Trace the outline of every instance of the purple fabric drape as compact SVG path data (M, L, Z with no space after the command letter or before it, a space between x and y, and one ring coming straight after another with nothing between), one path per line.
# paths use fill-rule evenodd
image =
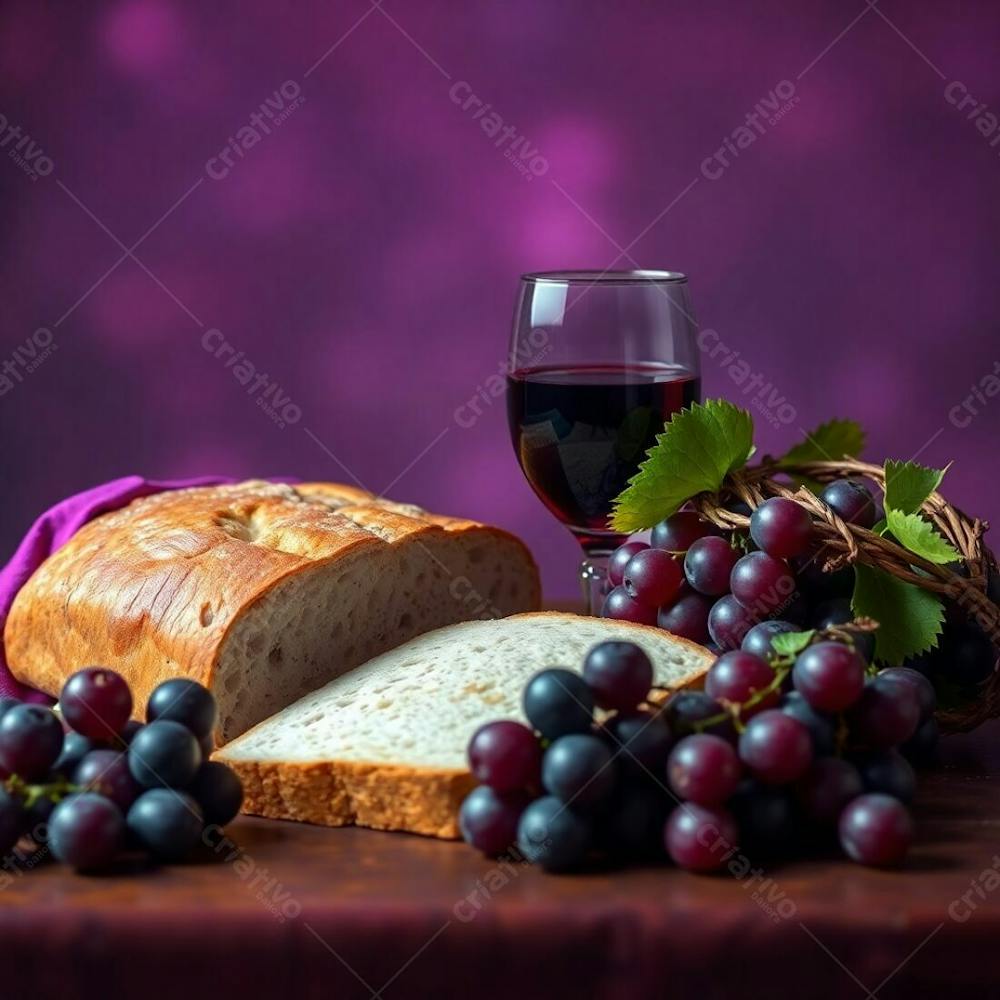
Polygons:
M16 681L8 667L2 640L3 629L12 604L19 590L47 557L63 545L86 523L101 514L122 508L137 498L168 490L225 484L236 481L227 477L200 477L178 480L152 480L133 475L110 481L68 497L47 510L33 523L11 559L0 571L0 696L21 698L32 701L51 701L48 697L23 686Z

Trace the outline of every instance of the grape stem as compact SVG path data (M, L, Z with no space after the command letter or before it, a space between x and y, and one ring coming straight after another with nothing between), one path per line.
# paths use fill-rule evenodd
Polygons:
M786 677L793 667L797 655L773 653L767 659L776 676L766 687L754 691L748 699L741 703L722 700L723 711L691 724L691 730L698 733L727 721L732 721L737 731L742 732L745 727L741 718L745 711L752 708L780 689ZM838 641L856 648L855 635L876 631L879 624L870 618L860 617L851 622L816 630L802 649L821 641ZM846 731L843 720L837 737L840 745L846 739ZM866 671L870 674L877 674L877 666L869 664ZM654 687L655 690L669 691L669 688Z
M752 708L770 695L779 690L792 665L775 666L775 677L767 686L755 691L746 701L742 702L721 701L724 711L693 723L692 728L695 732L700 733L707 729L728 721L733 722L737 732L742 732L744 728L742 717L744 710Z
M64 779L48 783L29 783L16 775L12 775L3 783L6 790L24 799L26 807L30 808L43 798L49 798L56 803L66 796L84 790L79 786L75 785Z

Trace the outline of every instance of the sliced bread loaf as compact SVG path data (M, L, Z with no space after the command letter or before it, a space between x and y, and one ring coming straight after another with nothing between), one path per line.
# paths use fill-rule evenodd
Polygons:
M465 752L470 735L482 723L501 718L524 720L520 694L533 673L555 665L578 671L588 650L603 640L634 640L651 656L658 686L683 687L698 683L714 658L705 648L652 627L561 613L538 613L448 626L424 635L371 660L295 703L226 746L216 756L237 771L245 785L245 812L335 826L352 824L445 837L458 836L456 817L459 804L474 782L466 767Z
M288 485L251 481L234 485L180 490L150 496L90 522L42 564L17 595L5 627L6 658L16 678L55 696L70 673L92 663L109 665L128 679L140 714L152 689L168 678L187 675L212 689L220 708L216 742L224 743L333 678L414 636L454 622L534 610L539 606L539 575L529 552L514 535L470 521L433 515L416 506L396 503L352 487L323 483Z

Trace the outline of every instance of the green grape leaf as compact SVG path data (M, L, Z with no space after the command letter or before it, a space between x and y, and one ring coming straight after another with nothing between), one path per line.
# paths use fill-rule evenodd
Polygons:
M777 634L771 637L771 647L780 656L795 657L807 647L815 634L815 629L805 631L782 633Z
M886 484L885 493L885 507L907 515L917 513L926 499L940 486L947 469L935 469L922 466L914 462L903 462L887 459L884 464Z
M753 422L749 412L721 399L693 405L674 414L626 488L615 500L611 523L616 531L630 532L648 528L677 511L683 503L698 493L718 490L728 473L743 466L753 452Z
M806 462L836 460L846 456L856 457L864 448L866 434L860 425L852 420L834 419L820 425L810 433L806 434L806 439L793 447L777 461L779 465L788 465Z
M892 508L886 510L886 520L888 529L900 544L909 551L937 564L943 565L962 559L961 555L938 531L934 526L919 515L914 513L905 514Z
M944 618L944 611L941 599L935 594L901 580L879 569L861 564L855 564L855 586L851 604L855 616L866 616L878 621L875 656L878 661L894 666L902 664L907 658L936 647Z

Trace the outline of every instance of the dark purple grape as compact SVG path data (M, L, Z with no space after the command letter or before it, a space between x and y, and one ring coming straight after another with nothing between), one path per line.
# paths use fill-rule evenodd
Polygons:
M890 750L885 752L866 754L857 758L856 763L863 782L865 791L884 793L905 803L910 802L916 791L916 776L912 766L898 750Z
M552 796L547 796L536 800L527 806L520 818L517 833L517 846L523 857L549 871L566 871L578 867L584 860L593 840L594 833L590 821Z
M727 511L749 518L752 516L753 510L747 502L733 498L725 502L724 507Z
M652 774L658 776L662 771L673 744L673 739L663 714L646 709L639 709L633 712L616 714L604 724L612 752L616 754L616 763L623 774Z
M553 740L566 734L589 732L593 722L594 701L592 693L582 676L564 669L552 668L537 673L528 682L523 693L523 708L528 721L545 739Z
M710 611L708 621L709 634L721 650L733 650L738 649L749 630L760 622L760 617L753 612L744 608L733 595L725 595L717 600Z
M551 744L544 754L542 765L542 782L545 790L562 802L579 810L589 810L606 801L614 791L617 773L611 750L600 738L594 735L576 733L560 737Z
M54 773L68 779L72 776L77 766L83 758L95 748L91 740L77 732L69 731L64 734L63 745L59 756L54 764L52 769Z
M0 784L0 855L7 855L17 842L20 837L30 829L28 816L23 800Z
M872 494L861 481L849 479L840 479L829 483L820 494L820 499L845 522L869 529L875 524L877 517L877 508Z
M793 850L799 840L800 817L795 800L788 788L763 784L752 779L744 779L727 805L737 822L741 849L750 853L752 857L773 858L786 855Z
M652 626L656 624L657 614L656 607L643 604L631 597L624 586L617 586L608 593L602 605L600 616L609 619L625 621Z
M740 735L738 746L740 759L749 769L755 778L767 784L787 784L800 778L809 767L813 759L812 742L809 731L801 722L780 710L770 709L752 717Z
M900 746L900 750L904 755L915 767L920 768L928 767L936 763L940 730L936 719L932 717L919 726L917 730L911 738Z
M59 706L64 720L72 729L94 741L107 743L120 733L129 719L132 709L132 696L128 685L123 677L114 671L103 667L88 667L73 673L64 684L59 697Z
M103 868L113 862L123 846L125 825L121 812L111 800L101 795L86 792L71 795L59 802L51 814L48 826L48 843L54 856L60 861L82 871Z
M792 673L793 685L815 709L831 713L845 710L861 697L865 680L865 664L860 655L849 646L838 642L824 641L807 647L796 659Z
M810 627L820 630L854 621L854 616L850 600L846 598L837 598L818 604L813 610L810 616ZM852 636L854 648L870 663L873 659L875 646L875 633L856 633Z
M713 602L711 598L696 592L692 591L681 595L671 606L660 608L657 620L658 626L678 636L702 644L709 640L708 619Z
M847 716L852 736L866 748L875 749L887 749L905 742L914 734L919 723L920 709L917 696L909 686L892 680L886 681L877 675L866 683L859 699L850 709Z
M774 682L775 674L771 667L761 658L740 650L734 650L721 655L708 671L705 681L705 692L715 700L743 704L753 695L766 689ZM744 719L777 703L779 696L778 691L772 691L756 704L742 713Z
M636 554L628 563L623 575L623 583L629 595L641 603L656 607L671 602L679 595L685 579L680 563L671 555L663 550L650 548Z
M200 739L212 733L217 721L217 708L215 699L211 692L201 684L187 678L173 678L158 685L151 694L146 707L146 722L171 721L181 724Z
M2 697L0 700L0 717L1 719L6 712L22 703L19 699L8 697Z
M537 787L539 782L542 753L538 739L532 731L520 723L509 720L501 720L485 724L475 731L468 745L467 754L470 770L477 781L491 787L500 793L530 786Z
M669 698L664 707L664 716L671 734L683 734L695 731L695 725L707 719L723 715L723 706L704 691L680 691ZM728 738L732 738L735 732L731 720L726 719L702 731Z
M60 755L63 744L63 728L55 714L47 708L34 704L19 704L6 712L0 720L0 766L9 774L15 774L28 782L38 782L46 776Z
M854 615L849 598L834 598L816 604L809 615L809 624L811 628L822 629L853 621Z
M975 625L963 625L959 626L946 626L941 642L941 674L961 685L972 686L979 684L991 676L996 666L997 651L987 635Z
M142 789L131 773L126 753L108 749L96 749L85 755L75 769L73 776L73 783L86 791L102 795L112 800L124 816Z
M862 864L876 866L887 866L899 863L908 851L913 839L913 824L909 812L901 802L887 795L876 793L868 793L860 796L847 805L841 814L838 826L841 846L851 859Z
M886 683L898 682L911 687L917 698L920 711L920 722L923 723L933 716L937 706L937 698L933 685L925 676L915 669L903 666L887 668L879 672L878 676Z
M742 606L754 612L758 619L772 616L790 604L797 595L796 579L787 563L764 552L750 552L738 560L731 573L730 584L732 594Z
M797 784L796 791L804 813L812 822L823 825L831 825L836 823L845 806L864 791L862 780L856 767L845 759L834 757L825 757L814 761L810 767Z
M670 786L679 797L703 806L720 806L735 792L742 775L742 767L735 751L730 743L717 736L706 734L694 734L683 738L674 748L670 754L667 766L667 775Z
M136 781L145 788L164 786L171 788L183 788L191 782L202 762L202 753L197 739L191 731L178 722L160 719L148 724L136 734L127 752L129 768Z
M636 540L631 540L625 542L612 552L607 565L607 576L608 582L613 588L622 585L625 566L632 557L639 552L650 548L647 543Z
M201 810L205 823L222 827L232 821L238 814L243 801L243 787L239 777L233 770L221 762L213 761L204 761L187 791L198 804Z
M663 841L664 825L675 803L662 788L655 786L621 787L598 818L596 835L601 848L614 857L628 863L662 856L664 850Z
M678 554L684 553L700 538L719 534L719 529L703 519L694 511L680 511L654 526L651 533L651 544L654 548L666 550Z
M688 870L705 872L720 869L738 845L738 832L736 824L730 812L722 807L708 808L692 803L684 803L672 811L665 828L664 841L668 854L677 865Z
M166 861L179 861L190 853L200 840L204 825L203 815L197 802L187 793L168 788L154 788L144 792L135 802L127 814L127 824L129 832L155 859Z
M620 641L605 641L593 647L586 656L583 668L583 677L592 692L597 705L608 710L630 711L648 698L653 681L653 666L645 652L635 643Z
M694 590L710 596L720 596L729 592L731 572L738 558L738 553L726 539L716 536L707 536L693 542L687 552L684 562L684 572L689 583Z
M760 549L769 555L781 559L802 555L810 545L813 529L811 517L805 509L793 500L781 497L773 497L764 501L753 513L750 520L749 531L751 537Z
M798 626L788 621L776 620L768 620L754 626L746 633L741 644L742 649L766 660L774 652L773 645L774 636L781 634L798 631Z
M48 843L48 832L51 816L57 803L54 799L46 795L39 795L30 806L25 808L24 819L24 826L25 834L37 845L42 846Z
M132 741L136 733L144 727L144 723L142 723L137 720L129 720L119 735L122 744L127 747Z
M791 561L791 566L800 590L813 604L840 598L850 598L853 592L855 579L853 568L849 567L829 573L823 571L823 566L830 553L820 549Z
M798 591L780 610L781 619L795 625L797 629L802 630L806 628L806 622L809 612L809 605L802 593Z
M484 784L472 790L462 803L459 813L459 825L462 836L466 843L488 856L497 856L509 850L516 841L518 824L521 816L531 800L529 795L522 791L499 793Z
M876 636L874 632L861 632L852 634L852 643L854 648L863 658L868 664L873 663L875 658Z
M906 659L903 665L908 668L914 670L932 682L942 672L941 655L941 648L926 650L921 653Z
M813 745L814 757L818 758L834 754L836 738L834 721L828 716L814 709L799 692L793 690L785 694L782 698L780 707L782 711L801 722L809 730Z

